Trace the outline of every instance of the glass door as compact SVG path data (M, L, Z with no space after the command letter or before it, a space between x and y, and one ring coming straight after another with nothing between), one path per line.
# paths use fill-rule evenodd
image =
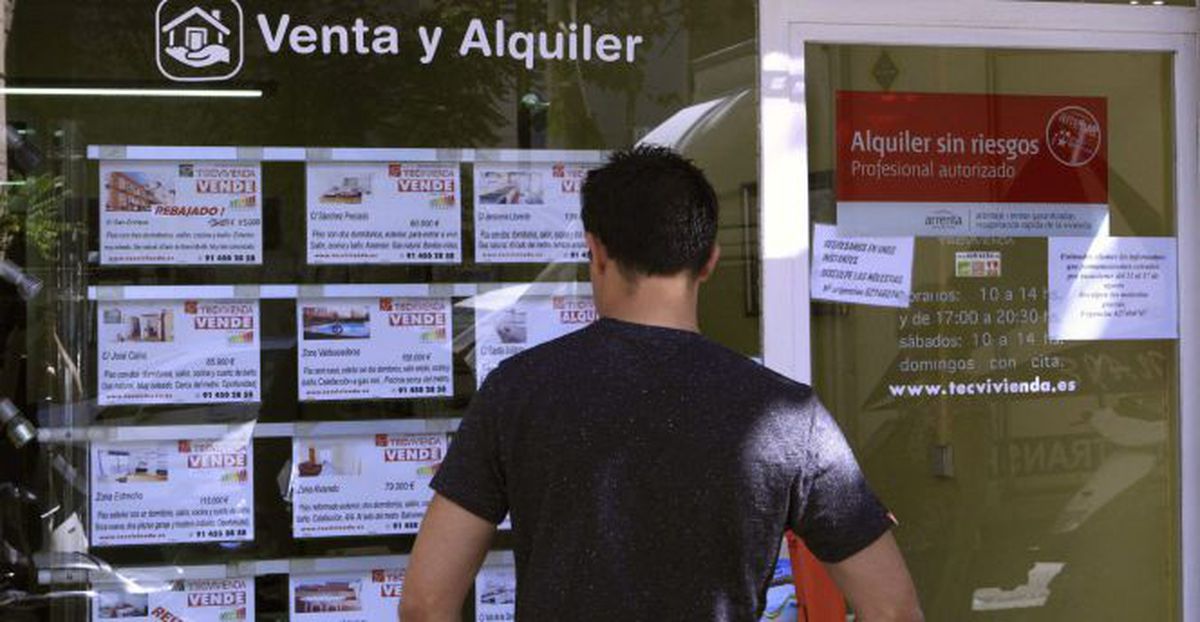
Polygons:
M793 21L780 41L787 53L775 57L764 26L764 218L765 246L767 363L811 383L845 430L876 489L900 519L899 538L930 620L1190 619L1183 595L1189 542L1181 538L1190 500L1179 493L1193 477L1185 377L1190 328L1180 322L1181 303L1189 304L1188 235L1195 159L1191 37L1166 34L1092 36L1032 29L1030 16L1113 26L1118 12L1045 5L995 3L998 13L978 15L979 7L939 16L955 27L905 28L903 15L875 14L876 27ZM1122 13L1152 29L1161 14ZM818 20L850 19L813 2ZM1021 28L1005 29L1008 10L1012 17ZM801 184L785 182L785 166Z

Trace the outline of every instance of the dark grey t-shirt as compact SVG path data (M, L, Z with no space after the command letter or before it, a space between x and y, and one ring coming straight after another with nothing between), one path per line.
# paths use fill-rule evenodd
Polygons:
M867 485L841 432L807 386L791 381L695 333L603 319L589 327L513 357L492 372L476 396L431 487L470 512L498 524L511 511L517 576L518 620L756 620L765 605L764 597L785 528L794 530L821 560L837 562L868 546L892 526L891 518Z

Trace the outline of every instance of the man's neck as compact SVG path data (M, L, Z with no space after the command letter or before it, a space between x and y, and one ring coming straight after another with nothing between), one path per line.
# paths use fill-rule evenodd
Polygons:
M697 313L698 285L692 278L641 276L635 284L621 283L622 290L609 298L600 313L605 317L631 323L699 332Z

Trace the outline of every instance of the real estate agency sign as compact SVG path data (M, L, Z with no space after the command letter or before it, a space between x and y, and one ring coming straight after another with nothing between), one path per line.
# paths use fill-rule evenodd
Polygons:
M156 60L159 71L170 80L182 82L210 82L232 80L242 69L248 48L253 56L289 55L355 58L404 56L426 66L445 56L506 59L530 70L549 62L636 64L648 37L628 32L610 32L586 22L554 25L544 30L523 30L504 19L472 18L462 30L435 23L385 23L372 18L343 15L339 21L313 21L303 13L304 5L317 5L325 15L324 5L337 4L319 1L275 3L295 12L245 12L238 0L161 0L155 11ZM247 10L266 2L249 0ZM406 14L398 9L397 16Z
M961 94L840 92L836 93L838 234L850 236L998 236L1013 237L1092 236L1108 234L1108 176L1106 99L1091 97Z

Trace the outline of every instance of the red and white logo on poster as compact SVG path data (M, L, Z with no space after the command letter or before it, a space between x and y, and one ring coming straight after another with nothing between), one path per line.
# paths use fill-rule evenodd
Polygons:
M1069 106L1058 110L1050 118L1046 127L1046 141L1051 154L1060 162L1068 166L1076 167L1088 165L1100 152L1103 141L1103 130L1101 124L1091 112L1081 106Z

